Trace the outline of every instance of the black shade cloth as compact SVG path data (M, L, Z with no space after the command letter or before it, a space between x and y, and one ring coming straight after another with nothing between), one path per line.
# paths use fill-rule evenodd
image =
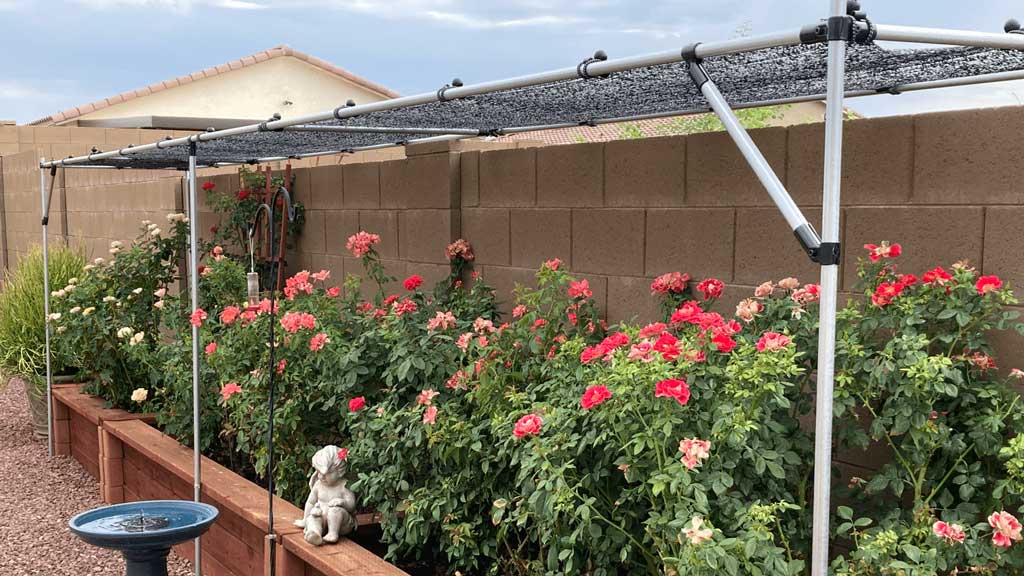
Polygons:
M604 78L576 79L385 111L319 123L323 125L477 129L482 131L564 123L584 123L595 120L674 112L681 114L708 111L708 104L690 78L685 62L627 70ZM845 90L884 90L904 84L1024 69L1024 51L963 48L888 50L875 45L863 46L851 44L847 52ZM827 44L815 44L767 49L705 59L705 67L731 105L740 106L744 104L817 95L826 93ZM399 143L424 136L409 134L388 134L268 131L227 137L197 144L197 164L210 165L220 162L250 162L263 158L345 150L362 146ZM128 155L123 159L103 159L93 163L130 168L187 168L188 146L182 145Z

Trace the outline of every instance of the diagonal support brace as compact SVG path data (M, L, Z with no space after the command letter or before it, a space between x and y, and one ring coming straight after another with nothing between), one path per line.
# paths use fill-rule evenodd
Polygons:
M839 244L823 246L820 237L793 200L783 184L738 119L710 76L700 60L689 60L689 74L708 102L711 108L720 119L739 150L784 217L805 252L812 261L825 265L837 262L839 257Z

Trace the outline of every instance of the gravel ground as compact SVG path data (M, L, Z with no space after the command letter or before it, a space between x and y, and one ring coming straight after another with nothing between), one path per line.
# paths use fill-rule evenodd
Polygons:
M124 575L124 563L119 553L89 546L70 533L67 527L68 520L77 513L103 505L99 497L98 483L73 459L64 457L48 458L45 444L33 438L25 393L21 383L14 382L0 389L0 576L48 575L55 576ZM175 556L172 551L169 563L169 575L174 576L187 576L192 573L189 563Z

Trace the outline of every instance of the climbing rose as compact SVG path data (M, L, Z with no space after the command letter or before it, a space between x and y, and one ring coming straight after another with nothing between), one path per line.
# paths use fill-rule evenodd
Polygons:
M276 372L278 375L282 375L286 367L287 362L286 359L281 359L283 360L280 360L276 368Z
M327 280L330 276L330 270L323 269L318 272L311 274L311 277L315 280L323 282Z
M715 299L720 297L724 288L724 284L721 280L710 278L704 280L697 285L697 290L703 294L705 300Z
M792 342L791 338L783 334L772 332L765 332L756 344L758 352L775 351L786 347Z
M690 397L690 392L686 382L680 379L667 379L657 383L655 389L655 397L668 397L675 398L680 405L686 405Z
M340 287L334 286L326 290L326 295L331 298L336 298L340 296Z
M421 286L423 282L423 278L418 275L411 275L404 280L403 285L406 290L412 291Z
M238 317L240 313L239 307L229 305L222 310L220 314L220 321L225 324L232 324Z
M470 342L474 335L472 332L466 332L459 336L456 341L456 346L465 352L467 349Z
M880 245L870 244L865 244L864 247L868 252L869 259L873 262L877 262L883 258L894 258L900 256L901 252L901 245L897 243L889 244L888 242L884 242Z
M195 309L190 316L190 324L195 327L201 327L204 320L208 317L206 312L200 308Z
M248 189L242 189L237 192L236 197L238 201L242 201L250 197L251 191Z
M661 354L664 360L670 362L675 360L681 352L681 345L679 341L675 336L668 332L663 332L653 344L652 349Z
M924 283L936 285L943 285L952 279L952 276L940 266L924 273L922 277Z
M698 545L707 540L711 539L713 535L713 530L709 529L701 529L704 519L699 516L694 516L691 520L691 527L684 530L684 534L690 541L693 545Z
M205 348L205 352L207 355L211 355L215 353L217 349L217 343L215 342L210 342Z
M595 385L587 388L581 398L581 405L584 410L588 410L596 406L601 404L612 397L612 393L604 385Z
M224 400L228 400L232 396L237 393L242 392L242 388L237 383L231 382L224 385L221 390L221 395Z
M559 258L556 258L545 261L541 267L554 271L558 269L562 262Z
M999 290L1002 286L1002 283L998 276L992 275L987 276L980 276L976 283L975 287L978 294L983 295L995 290Z
M630 350L627 356L629 360L639 360L643 362L650 362L656 359L652 354L654 350L653 344L648 340L644 340L633 345Z
M538 435L543 424L543 419L539 416L535 414L528 414L520 418L516 423L513 430L513 433L516 438L520 438L531 435Z
M690 275L679 272L670 272L657 277L651 284L651 293L664 295L671 293L680 293L684 292L690 279Z
M436 406L428 406L424 413L422 420L423 424L434 424L435 422L438 410Z
M589 286L589 281L585 279L580 281L571 281L568 290L568 296L574 299L589 298L592 296L592 292Z
M963 543L965 536L964 528L958 524L949 524L941 520L933 523L932 530L934 535L945 540L948 544L952 545L958 543Z
M521 304L513 307L512 314L513 318L519 318L523 316L527 311L527 307Z
M703 311L697 302L692 300L682 303L673 313L670 320L672 324L689 323L693 323Z
M909 274L904 274L898 277L898 282L902 284L907 287L913 286L919 282L919 280L917 276L911 273L907 273Z
M740 318L747 323L753 321L754 317L763 310L763 305L759 302L751 298L748 298L738 303L736 310L736 316Z
M325 345L325 344L330 342L329 337L324 333L318 333L311 338L309 343L309 347L311 351L318 351L322 349Z
M1004 510L999 512L993 512L988 518L988 523L994 530L992 538L993 545L1000 547L1009 548L1013 542L1021 540L1021 524L1014 516Z
M449 260L461 259L467 262L471 262L476 258L470 243L464 239L459 239L448 245L445 252L446 256Z
M212 181L207 181L202 184L202 188L204 191L208 191L212 190L216 187L215 183L211 182Z
M433 398L439 395L439 392L435 391L431 389L424 389L417 397L417 405L424 405L431 406Z
M138 403L144 402L148 397L148 390L144 388L139 388L134 390L131 396L131 401Z
M492 333L496 330L495 329L491 320L486 319L479 317L474 320L473 325L473 330L479 334Z
M689 471L701 464L701 462L709 457L710 441L696 438L688 438L680 441L679 446L679 450L683 455L681 460Z
M355 257L360 258L369 252L373 245L379 244L381 240L379 235L366 232L367 231L360 231L349 237L346 244L346 249L350 251Z

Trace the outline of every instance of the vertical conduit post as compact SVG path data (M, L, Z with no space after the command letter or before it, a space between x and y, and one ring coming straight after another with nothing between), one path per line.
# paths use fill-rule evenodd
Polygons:
M41 225L42 229L43 273L45 344L46 386L47 402L47 442L48 456L52 458L54 449L53 434L52 378L51 350L50 313L49 263L48 244L48 217L49 209L46 191L46 170L42 166L46 159L41 157L40 162ZM34 385L30 381L27 385Z
M189 142L189 157L187 177L188 183L189 251L189 271L191 306L193 314L198 308L198 249L197 245L198 211L196 176L196 141ZM194 462L194 502L200 502L201 490L200 416L200 379L199 326L192 325L192 367L193 389L193 440ZM202 572L201 561L201 540L197 536L194 541L195 556L194 561L194 574L200 576Z
M826 576L828 571L831 471L831 462L837 294L839 257L822 262L820 282L821 286L815 415L815 442L812 550L812 576ZM827 88L824 161L822 238L824 246L834 246L837 257L839 243L843 110L846 40L840 32L840 28L849 26L846 0L830 0L828 47Z

